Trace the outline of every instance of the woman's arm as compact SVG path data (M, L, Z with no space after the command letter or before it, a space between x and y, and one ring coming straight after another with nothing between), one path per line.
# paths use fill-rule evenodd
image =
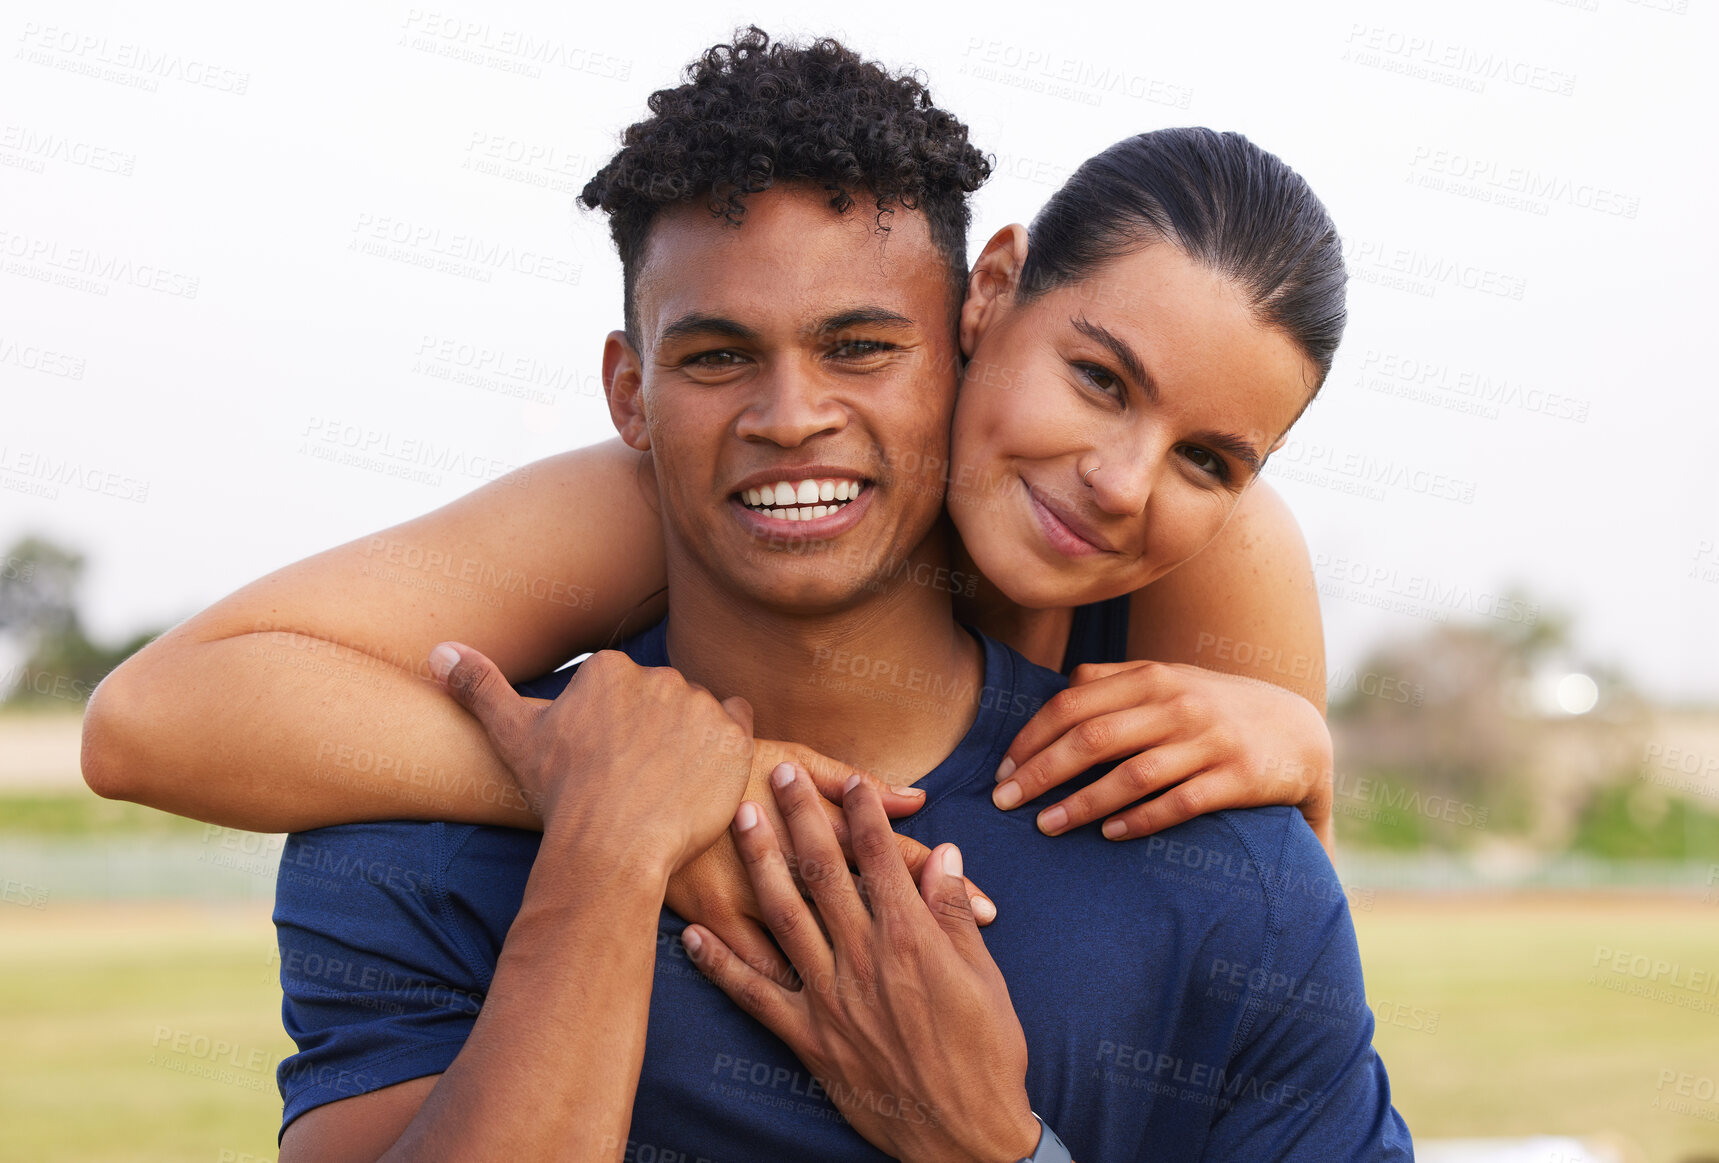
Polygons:
M1325 664L1317 590L1304 540L1289 508L1263 480L1246 493L1232 518L1212 543L1178 569L1132 595L1128 663L1080 667L1067 690L1048 703L1015 739L1000 772L996 799L1001 808L1024 803L1102 762L1131 756L1095 783L1039 813L1039 827L1053 835L1105 817L1105 835L1118 839L1147 835L1209 811L1287 803L1301 809L1328 852L1334 850L1331 741L1323 720Z
M540 460L424 516L305 559L252 583L169 631L119 667L99 687L85 716L83 775L98 793L225 825L275 833L380 818L427 818L540 827L476 723L430 680L425 661L436 643L453 638L481 649L513 682L542 674L577 653L601 647L661 617L664 568L652 477L639 471L639 454L615 440Z

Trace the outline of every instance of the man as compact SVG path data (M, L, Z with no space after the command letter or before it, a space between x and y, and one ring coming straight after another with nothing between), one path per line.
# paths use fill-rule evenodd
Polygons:
M752 39L708 53L681 88L663 93L586 195L609 213L625 270L627 327L605 345L604 378L617 430L648 457L662 503L671 619L621 647L640 667L672 667L716 698L745 698L762 737L791 739L901 783L917 779L927 803L900 831L961 844L967 871L997 899L1000 914L985 938L1024 1030L1031 1106L1083 1160L1409 1157L1371 1038L1352 926L1324 853L1298 813L1286 808L1204 816L1137 845L1115 846L1088 829L1054 840L991 805L992 776L1014 731L1063 681L954 623L947 588L919 583L948 565L938 518L957 353L953 315L965 273L966 196L985 172L958 125L912 85L828 42L793 50ZM565 1080L591 1078L593 1041L581 1023L635 1014L639 996L623 991L641 913L665 864L620 844L585 866L551 821L544 837L497 828L401 823L326 829L290 840L283 870L313 845L322 864L365 860L410 872L324 888L282 876L278 906L288 1027L301 1049L280 1071L287 1108L282 1157L322 1157L362 1132L361 1159L445 1133L515 1130L519 1142L558 1142L551 1129L624 1120L635 1028L621 1020L601 1109ZM996 1042L903 1031L889 1083L860 1091L817 1073L684 960L680 919L660 914L645 1047L628 1139L611 1153L633 1160L881 1159L836 1109L916 1127L953 1121L981 1136L950 1157L1020 1159L1035 1142L1022 1109L952 1113L921 1095L951 1075L985 1082L1014 1068ZM594 761L611 781L619 768L592 733L631 733L634 715L587 710L584 672L556 705L568 728L517 754L528 786ZM554 910L586 876L624 896L611 958L578 943L592 998L556 962ZM876 699L833 677L835 659L864 657L928 679L926 697ZM748 500L750 489L786 490L836 502L798 533ZM826 878L808 877L820 906L846 910L831 937L859 918ZM312 962L377 970L356 986L307 971ZM564 671L521 689L548 697L569 685ZM755 867L762 849L742 810L741 843ZM856 985L838 978L805 985L830 997ZM714 719L688 724L675 759ZM633 674L603 654L603 682ZM624 888L631 859L651 892Z

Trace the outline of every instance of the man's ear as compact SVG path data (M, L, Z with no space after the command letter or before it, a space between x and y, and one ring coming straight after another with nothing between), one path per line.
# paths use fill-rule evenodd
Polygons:
M1027 229L1019 224L1011 224L999 230L986 245L975 263L969 279L960 319L960 342L963 355L970 359L980 338L1005 308L1016 292L1028 249Z
M611 417L617 431L628 446L640 452L650 449L648 422L640 395L642 384L642 360L625 333L618 330L610 332L606 338L603 355L603 383Z

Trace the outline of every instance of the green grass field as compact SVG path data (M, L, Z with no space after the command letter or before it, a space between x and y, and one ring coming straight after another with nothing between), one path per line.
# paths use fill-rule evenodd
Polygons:
M1555 1133L1607 1137L1628 1147L1625 1159L1677 1163L1719 1154L1719 1100L1678 1099L1676 1075L1719 1077L1719 993L1695 973L1719 974L1719 904L1612 898L1436 899L1382 895L1356 914L1374 1009L1385 1008L1376 1042L1391 1072L1397 1103L1418 1138ZM272 1160L279 1107L271 1070L291 1046L280 1031L271 926L261 907L51 903L41 909L0 906L0 1159L32 1162ZM1629 971L1635 955L1677 967L1660 973L1668 1001L1605 988L1643 982ZM1665 1109L1666 1100L1690 1103L1688 1110ZM1620 952L1622 973L1607 968Z

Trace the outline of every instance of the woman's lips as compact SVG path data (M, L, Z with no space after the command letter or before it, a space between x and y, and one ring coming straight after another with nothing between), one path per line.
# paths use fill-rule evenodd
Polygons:
M1026 488L1035 516L1046 536L1053 546L1068 557L1080 557L1113 551L1109 546L1096 540L1096 535L1087 530L1074 518L1051 506L1028 484Z

